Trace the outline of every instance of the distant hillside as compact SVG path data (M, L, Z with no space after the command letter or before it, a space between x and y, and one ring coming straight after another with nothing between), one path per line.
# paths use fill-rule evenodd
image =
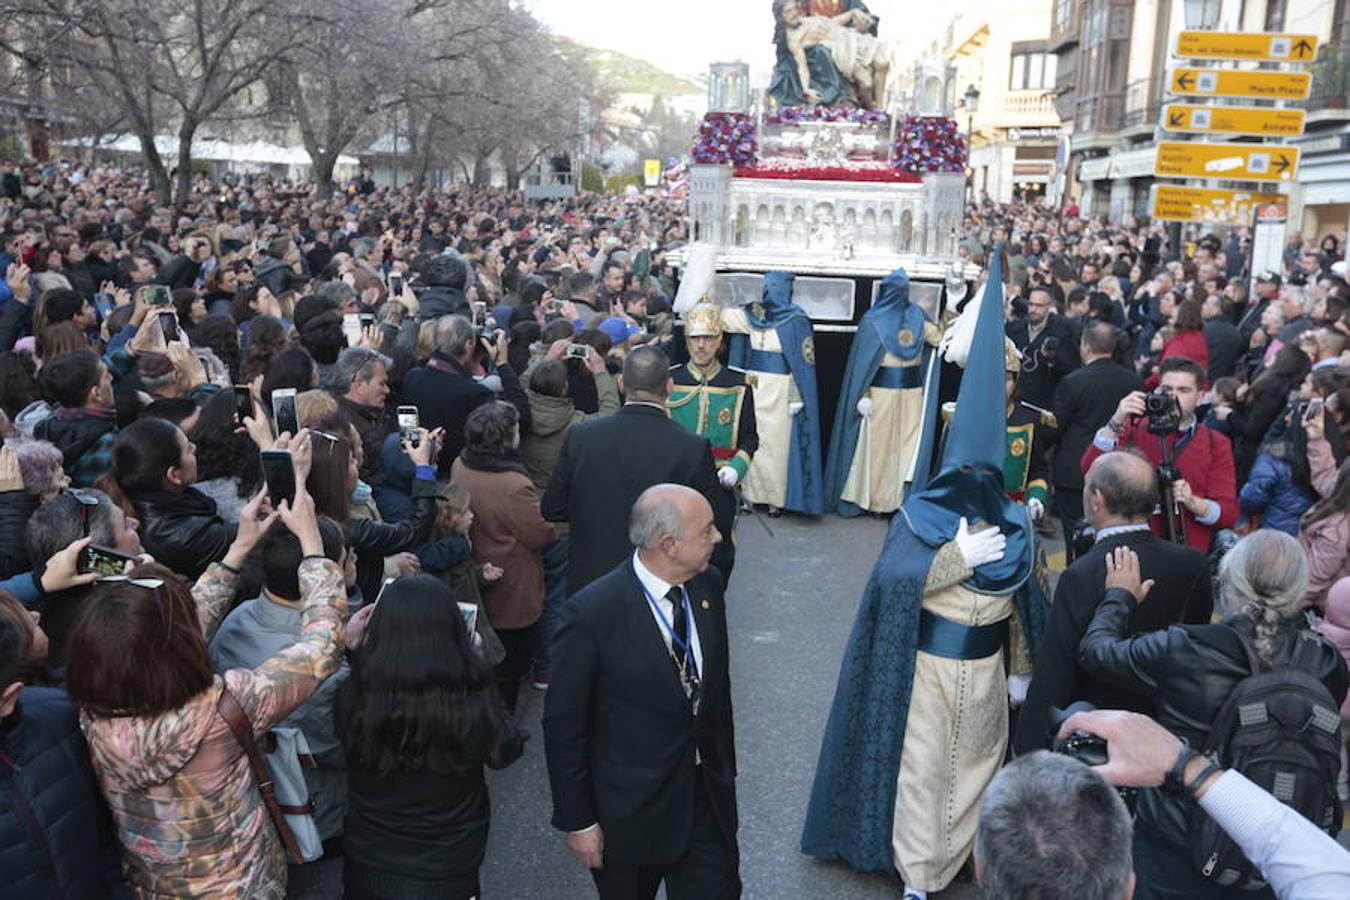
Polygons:
M669 97L684 95L703 95L706 86L695 80L668 72L644 60L611 50L587 47L558 36L559 41L570 45L590 62L603 84L620 94L648 94Z

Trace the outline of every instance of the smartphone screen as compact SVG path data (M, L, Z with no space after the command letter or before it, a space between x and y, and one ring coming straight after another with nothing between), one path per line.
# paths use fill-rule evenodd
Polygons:
M136 558L106 547L90 544L82 550L77 561L77 571L81 574L96 573L102 576L112 576L123 575L127 562L135 562Z
M472 305L472 324L475 326L481 326L485 324L486 320L486 303L481 301L475 301Z
M298 415L296 405L296 390L292 388L274 390L272 396L273 417L278 436L284 432L294 436L299 430Z
M471 635L476 631L476 621L478 613L478 606L472 603L458 602L458 607L460 612L463 617L467 632Z
M347 342L348 346L355 346L360 340L362 333L362 323L358 314L343 314L342 329Z
M260 454L261 466L271 502L274 508L283 502L294 501L296 487L293 463L290 452L285 450L262 450Z
M164 285L146 285L143 289L143 299L148 306L168 306L172 305L172 299L169 287Z
M178 339L178 326L176 314L171 312L161 312L158 314L160 327L162 333L166 341L173 341Z
M392 273L389 276L389 283L390 293L394 295L401 295L403 290L403 283L402 276L398 274Z
M235 385L233 389L235 400L237 423L242 425L245 418L254 416L253 400L250 387L243 385Z

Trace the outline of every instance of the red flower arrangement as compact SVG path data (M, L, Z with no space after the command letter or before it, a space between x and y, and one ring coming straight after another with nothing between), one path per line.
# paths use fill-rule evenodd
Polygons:
M964 173L966 166L966 141L959 133L957 124L952 118L908 116L901 121L893 147L893 164L897 169L916 174L931 172Z
M753 166L757 159L757 130L754 122L749 115L738 113L709 113L704 116L695 139L691 155L694 162L700 164L724 164L729 163L739 166Z
M883 110L862 109L844 106L780 107L767 115L765 123L771 125L788 125L809 122L847 122L864 125L884 125L889 123L889 114Z
M756 165L737 167L733 174L738 178L863 182L918 183L922 179L910 172L893 167L884 163L848 163L825 166L807 164L793 160L774 160Z

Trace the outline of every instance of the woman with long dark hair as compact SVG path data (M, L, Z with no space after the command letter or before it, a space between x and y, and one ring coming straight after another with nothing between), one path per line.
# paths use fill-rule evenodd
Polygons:
M442 581L430 575L408 575L387 585L351 661L351 676L340 692L337 729L345 747L348 767L348 811L344 831L344 889L347 900L419 900L432 897L448 900L468 900L479 895L478 871L487 845L490 809L483 767L505 768L522 754L523 736L503 713L490 668L473 650L462 614Z
M434 469L431 464L433 443L428 433L421 429L417 447L404 443L404 450L417 471L412 486L412 504L410 517L396 524L352 515L352 497L359 483L357 454L360 443L353 428L338 417L317 419L311 426L313 463L308 479L309 489L321 514L330 517L344 526L349 544L357 559L357 582L366 600L373 600L378 591L386 557L409 553L428 541L435 521L437 489Z
M192 486L213 500L222 519L231 524L238 523L240 511L262 484L262 475L257 446L247 432L240 429L236 421L235 400L232 391L218 391L210 396L200 409L199 417L188 435L196 449L197 479Z
M267 815L243 749L224 716L238 708L258 739L303 703L341 665L345 597L340 566L327 558L312 503L301 487L293 501L270 513L260 493L244 511L238 536L223 558L189 588L175 573L158 564L137 565L121 581L99 581L70 634L67 674L68 693L81 707L83 728L99 784L113 814L127 876L139 897L220 897L280 900L286 892L286 859L278 836ZM206 648L233 598L244 560L268 527L287 527L299 540L303 556L298 571L302 624L299 640L255 668L238 668L216 675Z
M1291 344L1282 348L1276 355L1270 367L1249 386L1242 408L1236 410L1228 417L1229 433L1232 438L1238 484L1246 481L1261 445L1269 429L1284 410L1292 392L1297 389L1310 369L1311 362L1306 354L1296 345Z
M236 527L219 516L214 500L193 487L198 471L195 446L176 424L160 419L144 418L119 432L113 446L112 469L96 483L128 514L140 520L143 546L158 561L191 579L200 576L212 562L222 559L235 537Z

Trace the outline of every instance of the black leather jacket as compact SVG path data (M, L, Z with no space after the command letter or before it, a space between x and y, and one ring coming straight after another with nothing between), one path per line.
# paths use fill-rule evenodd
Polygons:
M414 478L411 489L412 509L409 519L398 523L388 523L360 518L350 518L345 527L348 542L357 556L357 584L367 602L373 601L378 593L384 570L384 557L399 553L414 551L429 540L436 516L437 483L433 480Z
M1079 664L1093 676L1128 689L1145 691L1155 699L1157 721L1193 748L1201 748L1208 737L1212 721L1236 684L1251 673L1241 641L1254 641L1254 625L1248 616L1230 616L1215 624L1176 626L1128 639L1128 620L1135 599L1125 590L1112 589L1107 592L1079 646ZM1309 672L1323 682L1339 707L1350 683L1345 663L1334 645L1299 621L1298 627L1282 631L1277 638L1273 661L1276 666L1287 663L1298 640L1316 640L1321 650L1317 670ZM1183 847L1186 842L1186 808L1183 801L1152 788L1139 792L1139 821L1164 839Z
M224 557L236 535L236 526L227 523L218 515L214 500L191 487L181 492L160 491L132 497L140 522L140 536L145 549L159 562L177 573L195 581L210 564Z

